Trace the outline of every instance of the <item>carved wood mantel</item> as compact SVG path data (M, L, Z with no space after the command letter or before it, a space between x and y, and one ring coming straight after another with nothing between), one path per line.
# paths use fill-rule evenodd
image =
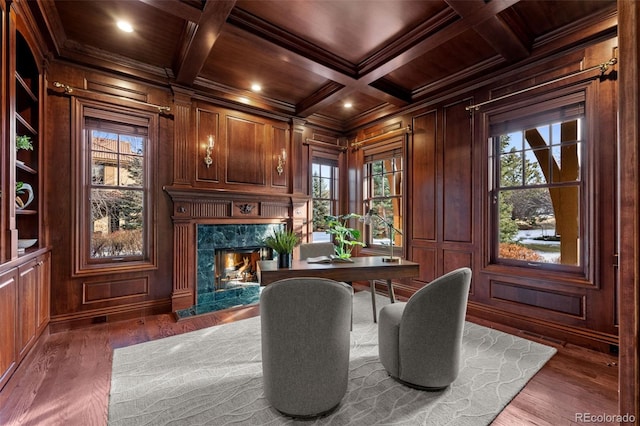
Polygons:
M195 304L196 292L196 224L220 224L241 223L245 224L266 223L286 223L290 228L299 205L307 202L307 200L298 200L289 195L266 194L176 186L163 187L173 201L173 212L172 217L174 234L173 241L174 262L173 268L172 311L188 308Z

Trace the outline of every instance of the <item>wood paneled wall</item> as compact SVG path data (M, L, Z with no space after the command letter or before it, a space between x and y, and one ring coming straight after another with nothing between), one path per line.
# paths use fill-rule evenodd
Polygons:
M426 106L359 130L356 139L379 133L393 126L411 126L412 132L406 144L407 173L405 251L407 258L422 264L419 279L395 285L399 294L407 296L440 275L462 266L470 266L474 272L470 296L469 313L522 328L531 332L607 351L616 349L618 342L616 301L618 297L615 270L616 234L615 230L616 204L616 113L617 83L615 71L607 78L573 78L531 92L528 96L544 96L552 98L576 85L588 86L588 158L582 159L588 168L587 194L589 209L585 214L591 219L583 224L589 236L588 261L584 274L542 272L534 269L493 264L490 258L490 240L489 157L487 116L481 111L473 113L467 110L468 105L524 88L608 60L616 50L617 40L613 38L599 41L567 53L564 57L549 60L509 74L501 81L445 101ZM359 152L354 150L350 163L353 168L360 167ZM521 101L527 97L521 96L510 101Z
M76 172L73 168L76 143L81 143L73 118L73 98L52 87L47 88L45 146L47 204L44 219L51 246L51 326L54 331L59 327L66 327L71 323L86 324L140 315L146 313L167 312L170 308L170 297L172 282L173 245L171 215L172 207L170 199L162 188L173 183L174 165L174 114L179 114L168 91L119 77L54 62L49 67L49 82L58 81L78 89L72 95L106 103L126 105L135 108L145 108L137 102L143 93L143 101L160 105L172 105L172 115L159 114L158 124L157 157L153 163L158 172L153 195L156 213L155 218L157 269L140 271L89 273L80 276L74 274L74 236L77 232L75 204L73 191ZM128 94L132 101L120 99ZM184 142L190 141L189 137L185 135ZM80 89L91 88L86 92Z
M509 87L525 87L566 72L577 63L591 64L609 59L616 46L616 39L598 40L559 57L511 71L503 80L436 102L414 105L408 110L345 135L324 129L312 129L302 120L268 117L221 107L205 101L184 89L167 90L55 62L49 67L50 81L59 80L78 88L95 80L94 88L120 87L136 94L145 93L146 101L172 106L172 112L159 118L157 205L158 270L79 277L72 275L73 243L69 230L75 226L72 195L72 133L70 96L48 90L46 141L56 141L47 150L47 189L49 193L46 220L52 243L52 323L82 320L89 322L140 313L170 310L172 297L182 304L192 300L193 260L182 256L176 264L175 244L186 245L193 243L193 219L207 212L178 211L164 187L197 198L198 190L210 202L214 194L230 194L231 199L259 205L255 220L284 220L298 232L310 232L309 179L310 139L339 149L339 143L411 128L406 138L405 239L404 256L422 264L420 278L397 284L398 294L408 296L441 274L461 266L472 266L474 273L469 312L534 332L604 350L617 343L616 285L612 262L616 242L615 227L615 157L617 83L614 78L596 82L589 101L598 111L593 130L592 168L594 233L592 276L587 280L532 272L524 268L507 268L490 264L488 253L487 136L485 119L481 113L472 114L465 108L470 104L506 93ZM362 150L344 151L343 211L361 211ZM209 135L215 139L211 166L204 163ZM282 174L277 173L278 156L285 148L288 158ZM224 203L218 204L224 217L236 220ZM109 103L114 100L100 93L89 95ZM285 214L279 208L269 211L271 205L288 206ZM181 222L180 215L191 215Z

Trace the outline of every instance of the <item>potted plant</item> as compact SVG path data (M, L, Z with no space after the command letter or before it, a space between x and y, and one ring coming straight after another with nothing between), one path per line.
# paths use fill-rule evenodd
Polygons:
M335 252L338 257L342 259L347 259L351 257L351 252L355 246L365 246L364 242L360 241L361 233L359 229L349 227L347 223L351 220L360 220L363 216L353 213L348 213L350 214L335 216L325 216L327 232L333 236L335 247Z
M274 230L271 235L267 236L264 242L266 246L272 249L278 253L278 268L288 268L291 266L292 254L295 247L301 240L295 232L287 229L283 229L281 230Z
M16 150L21 150L19 149L28 150L33 150L33 145L30 136L26 135L16 135L16 140L15 142L16 146Z

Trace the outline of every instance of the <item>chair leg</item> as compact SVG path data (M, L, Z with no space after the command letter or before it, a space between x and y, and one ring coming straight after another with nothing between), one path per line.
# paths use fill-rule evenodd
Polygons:
M373 322L376 323L377 321L376 305L375 294L375 285L374 280L370 280L370 289L372 300L373 318Z

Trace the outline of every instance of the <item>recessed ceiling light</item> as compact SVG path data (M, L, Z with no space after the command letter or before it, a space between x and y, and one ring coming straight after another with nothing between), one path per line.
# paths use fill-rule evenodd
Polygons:
M352 106L353 106L351 102L345 102L343 106L345 107L343 108L352 108Z
M120 30L130 33L133 32L133 28L131 24L129 22L120 20L122 21L117 21L117 25Z
M251 90L255 92L260 92L261 90L261 85L256 83L255 83L251 85Z

